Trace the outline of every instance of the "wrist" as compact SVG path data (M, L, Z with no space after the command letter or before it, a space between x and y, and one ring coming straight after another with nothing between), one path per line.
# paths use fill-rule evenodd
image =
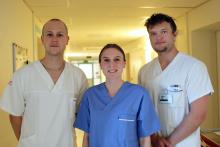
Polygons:
M168 136L167 138L166 136L166 140L173 146L175 145L174 141L172 140L171 136Z

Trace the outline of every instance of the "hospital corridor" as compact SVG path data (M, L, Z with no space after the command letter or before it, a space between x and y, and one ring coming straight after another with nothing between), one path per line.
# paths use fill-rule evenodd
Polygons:
M43 26L47 21L53 18L60 19L66 24L69 36L64 53L64 60L81 69L85 75L88 83L88 88L105 82L106 78L100 66L99 59L99 54L102 48L107 44L111 43L120 45L123 49L125 53L126 63L122 75L123 81L128 81L132 83L138 84L139 72L142 66L156 58L157 54L152 48L145 22L153 13L164 13L173 17L177 25L177 34L174 39L176 47L180 52L190 55L202 61L206 66L214 91L209 97L208 101L208 112L205 120L201 125L201 140L203 147L208 146L216 146L220 147L220 52L220 19L219 12L220 0L141 0L137 1L133 0L71 0L0 0L0 99L1 99L6 86L12 84L12 79L13 73L19 69L44 58L45 54L45 49L41 38ZM0 147L16 147L18 143L10 123L9 114L0 109ZM77 147L82 147L83 133L80 129L76 129L76 139ZM79 74L75 79L80 80ZM66 95L71 94L67 89ZM26 95L30 94L27 91ZM77 103L75 99L74 104Z

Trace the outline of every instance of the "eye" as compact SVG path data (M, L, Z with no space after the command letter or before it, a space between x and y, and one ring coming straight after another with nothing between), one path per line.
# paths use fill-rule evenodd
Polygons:
M52 37L54 35L51 33L47 33L46 36L48 37Z
M150 36L156 36L156 33L154 32L149 33Z
M57 37L63 37L65 35L61 33L59 33L58 32Z
M163 29L162 34L166 34L167 32L168 31L164 30Z
M114 62L120 62L122 60L120 58L116 58L115 57Z
M102 60L106 63L110 62L110 59L105 58L105 59Z

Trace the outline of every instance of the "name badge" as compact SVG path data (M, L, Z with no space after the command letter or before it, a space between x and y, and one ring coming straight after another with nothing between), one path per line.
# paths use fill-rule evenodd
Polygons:
M183 88L182 90L181 85L173 84L175 85L171 85L166 89L170 92L179 92L183 91Z
M168 94L166 94L162 95L164 94L160 95L159 102L160 100L160 103L168 104L172 104L172 95Z

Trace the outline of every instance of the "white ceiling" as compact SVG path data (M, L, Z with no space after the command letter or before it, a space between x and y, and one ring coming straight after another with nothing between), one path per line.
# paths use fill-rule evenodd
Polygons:
M43 23L48 20L52 18L60 18L66 22L69 29L70 40L69 45L69 49L72 51L87 51L85 52L92 51L91 52L99 50L107 43L112 42L116 43L121 44L137 39L142 34L133 34L140 30L145 30L144 23L146 18L150 16L153 13L158 12L162 12L172 16L176 18L180 16L188 11L201 5L211 0L23 0L32 10L35 16Z

